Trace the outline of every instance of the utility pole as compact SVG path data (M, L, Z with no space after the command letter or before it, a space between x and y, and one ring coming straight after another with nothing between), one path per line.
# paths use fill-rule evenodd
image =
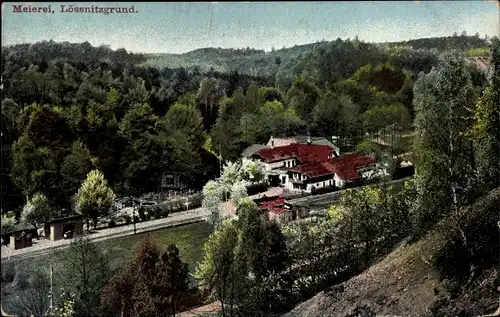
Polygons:
M53 315L54 311L54 303L53 296L54 298L53 287L53 265L51 265L50 268L50 304L49 310L51 315Z
M133 198L131 197L130 197L132 201L132 208L133 208L132 210L133 214L132 218L134 231L134 235L136 235L136 230L135 213L135 202Z
M136 205L134 201L133 214L133 223L134 231L134 235L136 235L136 220L135 211L136 207L135 209Z

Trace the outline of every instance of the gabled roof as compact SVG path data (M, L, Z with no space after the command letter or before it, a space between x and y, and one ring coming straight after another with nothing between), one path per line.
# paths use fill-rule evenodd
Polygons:
M297 172L307 176L307 177L312 178L319 177L331 174L333 175L335 173L327 168L321 163L309 163L307 164L299 165L291 169L290 170L290 171L295 172Z
M363 167L365 167L376 163L376 161L373 157L361 155L356 153L353 153L330 159L322 165L326 168L335 172L340 179L347 180L352 180L356 179L360 177L358 170Z
M343 180L352 180L360 178L359 169L370 165L376 163L375 159L371 157L353 153L334 158L329 159L322 162L318 162L300 165L289 170L303 174L310 178L314 178L336 173L338 177Z
M255 153L264 159L268 163L274 162L291 158L295 158L302 164L314 162L319 162L327 160L329 157L330 153L334 151L334 147L324 145L304 144L294 143L289 145L270 148L266 148L259 150Z
M285 198L282 196L276 196L272 197L266 197L262 200L259 202L256 201L260 209L272 213L280 214L286 212L287 210L288 209L284 207Z

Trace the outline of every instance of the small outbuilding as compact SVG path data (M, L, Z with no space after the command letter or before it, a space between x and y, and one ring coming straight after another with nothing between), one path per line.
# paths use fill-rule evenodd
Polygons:
M49 234L51 241L55 241L60 240L64 238L64 234L71 231L72 236L78 236L83 234L83 225L85 217L84 215L74 215L64 218L54 219L46 223L46 228L48 228L50 233ZM46 236L48 233L46 231Z

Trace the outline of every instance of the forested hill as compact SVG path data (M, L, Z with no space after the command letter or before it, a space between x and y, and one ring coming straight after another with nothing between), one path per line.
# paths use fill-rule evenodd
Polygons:
M415 49L435 49L439 51L443 51L453 49L455 49L463 51L467 51L473 49L482 48L487 46L487 40L479 37L479 33L474 36L468 36L464 35L458 36L457 35L446 37L439 37L425 38L415 39L407 41L388 43L391 45L395 45L410 46Z
M262 50L247 49L232 49L210 48L200 49L182 54L146 54L145 65L161 68L165 67L174 68L188 68L196 66L203 70L213 69L220 72L237 71L241 73L255 75L271 75L277 73L289 72L297 68L302 68L305 62L300 62L310 53L314 55L317 51L337 47L339 43L350 42L356 43L358 39L343 41L338 39L330 42L325 41L302 45L266 52ZM487 41L477 36L468 36L463 35L446 37L424 38L401 42L370 44L364 44L384 50L404 47L408 50L419 51L428 51L432 50L439 52L454 49L467 52L476 49L486 49Z
M102 63L115 64L126 64L128 63L135 64L143 62L145 59L142 54L136 54L128 52L124 49L113 50L108 46L102 45L98 47L94 47L88 42L80 43L56 42L51 40L34 43L29 43L7 46L2 46L2 66L8 60L13 63L29 65L31 63L42 64L54 60L73 62L91 67Z
M159 189L162 172L173 171L186 176L188 185L199 186L218 172L217 160L213 155L215 151L226 160L236 160L248 145L267 142L269 137L309 133L324 136L339 135L341 144L352 148L362 141L361 136L379 131L389 125L396 124L404 128L410 127L413 116L413 85L421 72L429 72L438 62L438 51L399 45L365 43L357 39L337 40L330 42L321 42L268 52L249 49L231 50L205 48L177 56L178 64L151 65L151 55L133 54L123 49L113 50L106 46L94 47L87 43L57 43L53 41L10 46L2 48L2 141L3 209L21 207L22 199L42 191L61 208L69 208L70 199L92 166L102 171L113 190L123 195L134 195ZM473 89L478 97L485 86L486 76L468 64ZM214 160L207 172L207 157ZM205 70L218 64L220 69ZM190 59L192 64L184 64L183 59Z

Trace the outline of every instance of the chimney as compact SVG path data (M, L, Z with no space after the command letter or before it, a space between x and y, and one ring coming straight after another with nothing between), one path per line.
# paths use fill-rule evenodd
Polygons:
M274 139L272 135L270 139L271 147L274 147Z

